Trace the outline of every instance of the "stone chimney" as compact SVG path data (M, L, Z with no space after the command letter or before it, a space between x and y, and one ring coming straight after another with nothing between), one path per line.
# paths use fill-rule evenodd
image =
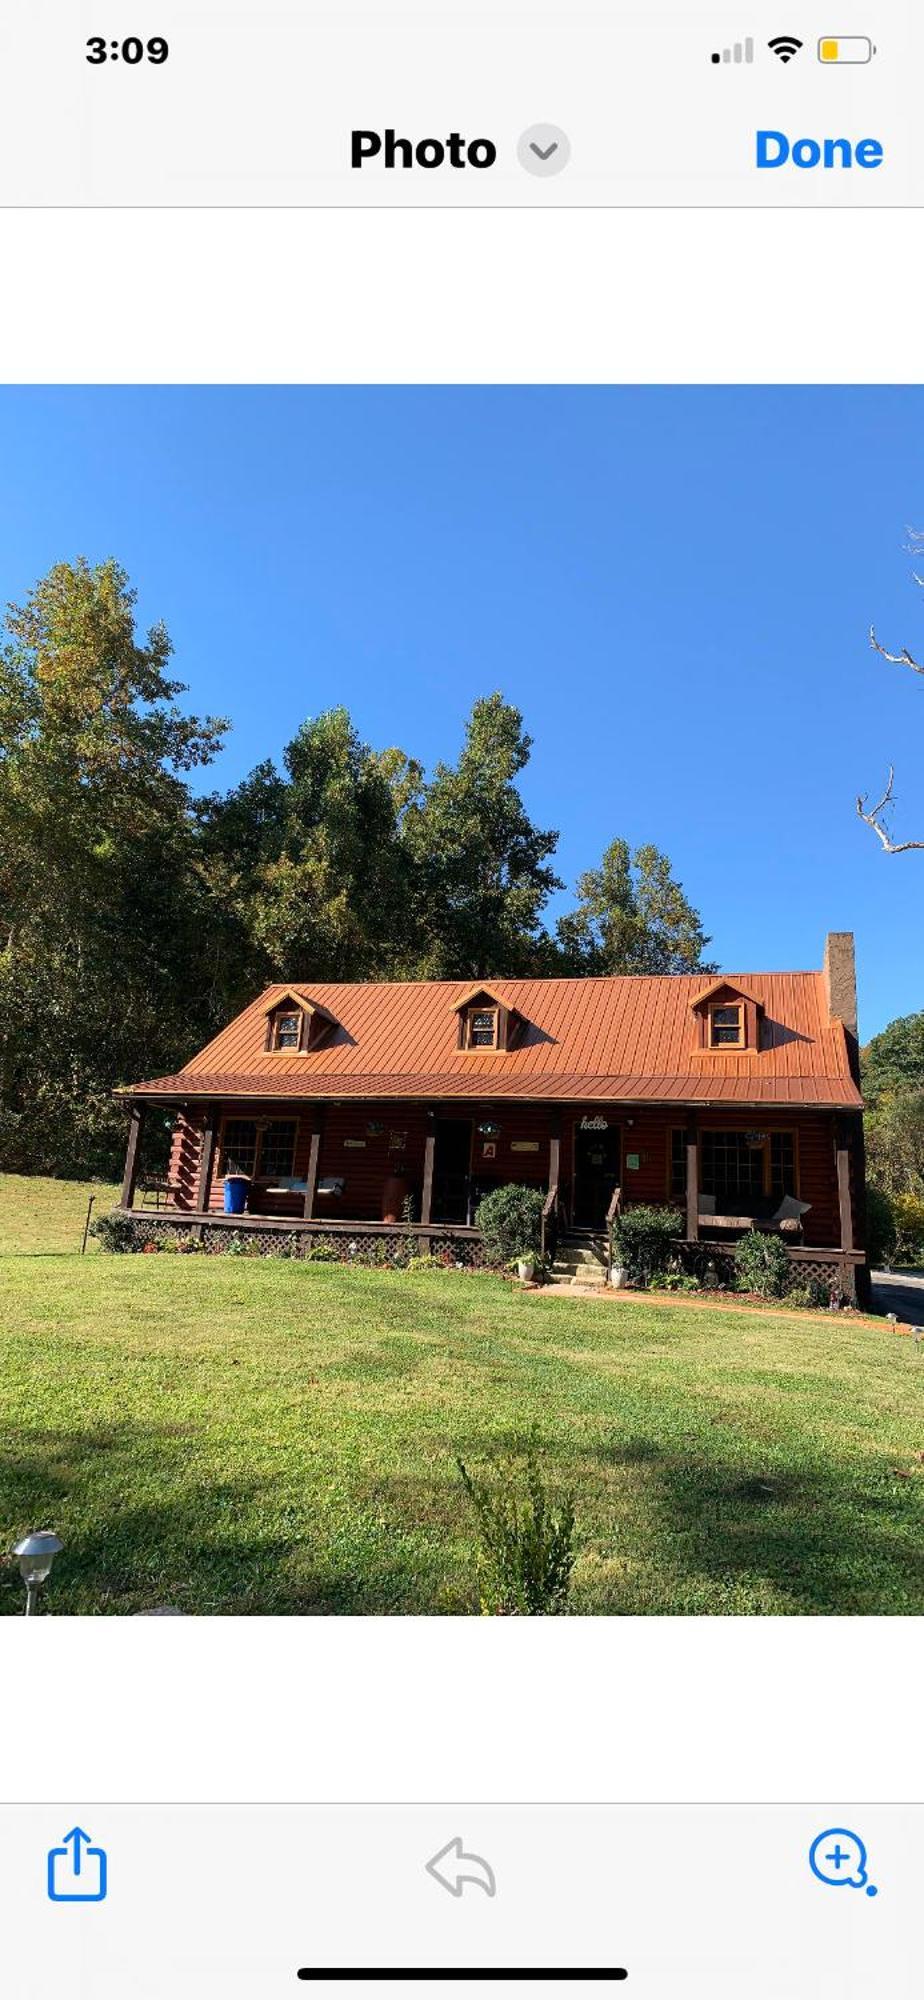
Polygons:
M853 1044L858 1038L858 1028L854 935L848 931L827 934L824 949L823 969L829 1017L841 1020Z

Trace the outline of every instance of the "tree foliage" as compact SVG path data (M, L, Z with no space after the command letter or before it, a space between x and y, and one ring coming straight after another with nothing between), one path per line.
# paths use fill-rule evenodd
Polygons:
M456 766L438 765L430 783L409 803L404 831L415 880L416 941L412 956L414 976L436 978L514 977L535 971L542 947L541 916L551 893L562 886L550 864L559 836L533 826L515 781L528 762L531 744L519 712L497 693L475 702L467 727L462 751Z
M606 850L600 866L579 876L577 908L557 922L558 947L567 969L576 974L664 974L714 969L703 964L703 953L709 942L698 914L673 875L670 859L650 843L632 851L624 839L615 839Z
M875 1103L887 1094L915 1090L924 1091L924 1011L896 1019L868 1043L861 1053L861 1069L863 1090L868 1102Z
M10 606L0 661L0 1141L4 1163L48 1170L109 1168L124 1122L110 1097L114 1082L173 1059L192 1015L198 1024L218 1017L209 950L212 910L197 871L186 773L209 762L221 740L224 723L182 714L176 702L184 687L168 675L171 642L160 624L139 644L134 631L134 594L123 571L111 560L95 568L82 561L56 565L21 606Z
M869 1182L868 1227L871 1255L888 1262L914 1263L924 1254L924 1014L916 1013L893 1021L861 1051L861 1081L868 1108L865 1124Z
M200 775L222 746L227 724L184 711L185 685L170 675L172 644L162 623L138 634L135 591L116 561L57 563L21 604L10 606L0 641L0 1166L27 1171L110 1172L120 1163L125 1117L112 1095L115 1084L173 1071L268 981L455 978L619 971L684 971L699 963L706 937L664 854L615 840L599 868L580 878L578 907L550 934L546 920L549 898L562 887L553 866L558 834L533 823L519 786L532 747L519 711L496 693L474 702L457 762L438 764L430 777L403 749L365 744L344 706L303 722L277 764L265 759L231 790L202 792Z

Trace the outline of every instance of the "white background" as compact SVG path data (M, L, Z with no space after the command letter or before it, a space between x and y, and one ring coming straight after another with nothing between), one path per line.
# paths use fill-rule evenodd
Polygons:
M8 1799L294 1800L674 1800L923 1799L921 1733L916 1723L921 1661L921 1627L913 1620L309 1620L54 1619L4 1620L0 1643L4 1714L2 1793Z
M551 1799L922 1798L919 1626L911 1621L327 1621L65 1620L52 1616L0 1625L3 1795L8 1798ZM5 297L0 319L0 377L7 380L828 381L920 379L924 317L916 213L798 214L89 214L0 216Z

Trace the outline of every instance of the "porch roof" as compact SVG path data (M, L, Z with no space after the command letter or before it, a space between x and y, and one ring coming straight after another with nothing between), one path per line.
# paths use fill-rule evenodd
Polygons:
M526 1087L520 1078L411 1075L406 1077L341 1075L258 1078L244 1074L215 1075L186 1071L137 1085L123 1095L138 1097L237 1099L267 1102L363 1100L478 1101L509 1099L522 1101L636 1103L696 1105L734 1103L764 1108L800 1106L856 1110L862 1101L849 1080L839 1099L821 1082L816 1090L809 1079L754 1079L745 1095L732 1079L711 1078L708 1091L702 1076L642 1078L575 1075L537 1078Z

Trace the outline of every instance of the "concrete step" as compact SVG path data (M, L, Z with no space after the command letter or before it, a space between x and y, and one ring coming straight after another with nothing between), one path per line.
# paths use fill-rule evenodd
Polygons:
M557 1246L553 1267L573 1270L588 1268L595 1270L605 1269L606 1256L604 1247L586 1244L577 1245L564 1241Z
M605 1274L601 1268L594 1271L586 1270L580 1274L572 1275L567 1272L558 1272L554 1268L546 1282L545 1289L555 1289L577 1294L594 1292L600 1289L605 1281Z

